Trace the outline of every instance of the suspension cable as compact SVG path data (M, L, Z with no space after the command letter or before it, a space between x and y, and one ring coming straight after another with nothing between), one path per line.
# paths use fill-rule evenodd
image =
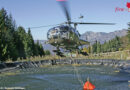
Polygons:
M76 74L78 80L83 87L84 85L83 79L82 81L80 74L79 76L79 72L75 65L71 65L74 67L74 70ZM72 58L72 54L70 58L74 63L74 59Z

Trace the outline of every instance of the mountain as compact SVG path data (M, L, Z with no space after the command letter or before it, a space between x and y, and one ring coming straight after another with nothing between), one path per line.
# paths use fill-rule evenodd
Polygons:
M44 49L44 50L48 50L52 53L50 54L54 54L53 51L53 50L57 49L55 47L49 44L46 44L46 42L47 40L34 40L35 43L37 43L37 41L41 44L42 44L42 45Z
M106 41L108 41L116 37L117 36L121 37L126 35L127 34L127 30L125 29L121 30L120 30L108 33L102 32L96 32L88 31L83 34L82 34L80 38L84 40L86 40L90 42L92 44L97 40L98 41L102 44ZM54 52L52 51L56 48L55 47L49 44L44 43L47 41L45 40L38 40L40 44L41 42L42 46L43 44L44 50L50 50L51 52L52 53ZM34 41L37 42L37 40Z
M106 40L106 42L116 37L117 36L121 37L126 35L127 34L127 30L125 29L121 30L120 30L108 33L102 32L96 32L88 31L83 34L82 34L80 38L84 40L86 40L90 42L92 45L96 40L99 41L102 45Z

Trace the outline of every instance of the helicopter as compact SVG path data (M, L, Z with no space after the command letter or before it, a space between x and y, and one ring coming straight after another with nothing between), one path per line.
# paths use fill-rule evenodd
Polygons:
M52 28L48 30L47 35L47 39L48 39L47 43L51 44L51 45L56 47L58 49L54 50L53 51L59 56L63 56L63 54L60 49L61 48L65 50L69 50L70 52L76 50L74 51L79 50L79 46L85 45L89 45L89 42L85 40L80 39L80 35L81 36L76 27L78 26L76 25L113 25L113 23L96 23L80 22L72 22L71 19L69 11L67 4L67 1L65 0L57 0L61 6L62 9L66 17L67 21L63 23L58 26ZM73 28L72 26L73 24ZM83 19L83 16L82 17Z

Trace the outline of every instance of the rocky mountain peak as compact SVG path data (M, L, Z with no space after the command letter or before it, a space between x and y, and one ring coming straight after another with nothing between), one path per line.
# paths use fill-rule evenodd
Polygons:
M82 34L80 38L84 40L86 40L92 43L93 44L96 40L100 42L101 43L105 43L103 42L108 41L116 37L117 36L121 37L126 35L127 34L127 30L125 29L121 30L119 30L112 32L108 33L102 32L96 32L88 31L83 34Z

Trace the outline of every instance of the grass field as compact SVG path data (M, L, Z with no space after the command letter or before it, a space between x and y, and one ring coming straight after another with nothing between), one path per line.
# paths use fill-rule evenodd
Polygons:
M79 55L76 56L78 57L72 57L75 59L108 59L123 60L130 60L130 50L126 50L124 51L110 52L106 53L92 54L87 55L89 56L84 56L79 54ZM32 57L24 59L22 59L18 58L17 61L33 61L46 60L50 60L61 59L65 59L70 57L63 57L48 55L50 56L41 56L43 57L40 56ZM13 61L9 59L5 62L11 62Z

